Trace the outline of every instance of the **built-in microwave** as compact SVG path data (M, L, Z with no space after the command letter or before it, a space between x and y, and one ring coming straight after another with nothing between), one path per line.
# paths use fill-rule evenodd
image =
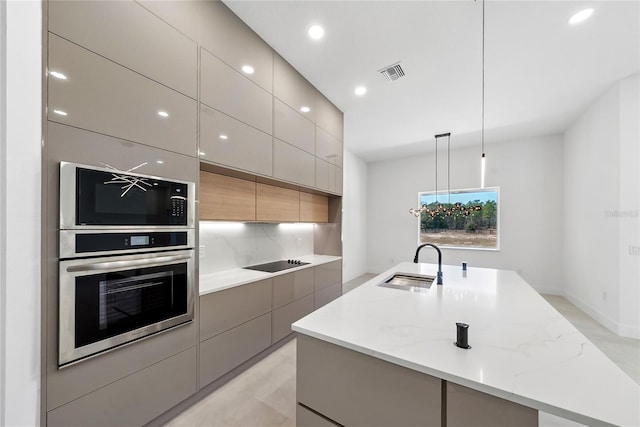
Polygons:
M89 166L66 162L60 162L60 229L96 229L140 227L151 228L185 227L193 229L195 222L195 184L191 182L172 180L126 171L121 171L114 168Z

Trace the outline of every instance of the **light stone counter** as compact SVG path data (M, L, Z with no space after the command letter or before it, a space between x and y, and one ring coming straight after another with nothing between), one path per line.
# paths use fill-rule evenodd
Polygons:
M301 261L310 263L307 265L293 268L274 273L270 273L240 268L228 270L206 275L201 275L199 279L199 295L203 295L231 288L253 282L270 278L323 264L341 259L341 257L324 255L308 255L295 258Z
M514 272L494 269L470 268L465 276L460 267L443 266L443 286L433 284L428 292L418 293L375 286L396 272L436 275L438 265L401 263L293 324L292 328L299 333L325 341L542 411L589 425L640 426L640 387L622 371ZM468 322L470 351L452 345L456 338L456 322Z

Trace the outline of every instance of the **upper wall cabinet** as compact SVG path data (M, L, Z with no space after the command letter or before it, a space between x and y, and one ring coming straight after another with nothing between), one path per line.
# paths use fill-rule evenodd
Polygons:
M332 136L326 131L320 127L316 127L316 148L315 155L319 158L339 167L342 167L343 161L343 146L342 142Z
M272 134L273 108L272 96L266 91L205 50L201 48L201 101L211 107L271 135Z
M274 141L274 178L309 187L314 187L315 181L315 162L316 158L311 154L297 148L276 138Z
M315 145L315 125L305 117L276 98L274 100L274 136L299 148L314 155Z
M316 107L316 124L328 132L334 137L343 142L343 113L326 98L318 92L315 105Z
M248 78L266 90L271 93L273 81L273 55L271 47L269 46L220 1L169 1L143 0L139 3L178 29L215 55L239 73L243 73L243 68L246 64L254 69L253 74L245 74Z
M49 1L49 31L86 48L182 93L194 99L197 99L197 44L133 1Z
M207 161L267 176L272 176L272 153L273 145L271 136L265 133L204 105L200 107L200 158Z
M190 98L57 36L49 34L49 67L47 116L49 120L108 135L196 157L197 102ZM65 79L53 77L53 71L63 74Z
M299 73L280 56L274 53L274 96L276 97L295 110L302 113L312 122L316 122L316 94L317 90Z

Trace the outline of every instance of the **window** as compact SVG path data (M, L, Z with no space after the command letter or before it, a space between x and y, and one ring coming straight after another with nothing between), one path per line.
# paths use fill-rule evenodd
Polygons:
M422 208L419 225L419 243L432 243L442 247L455 248L486 249L495 250L499 249L499 188L487 188L485 189L453 190L449 192L438 192L437 197L435 192L425 192L419 193L419 203Z

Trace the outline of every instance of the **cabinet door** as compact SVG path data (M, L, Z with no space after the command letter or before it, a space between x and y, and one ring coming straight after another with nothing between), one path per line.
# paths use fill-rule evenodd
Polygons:
M195 157L196 153L197 105L196 101L184 95L50 33L49 38L49 70L59 72L67 76L66 80L55 78L50 74L48 80L48 120L136 142ZM167 113L165 117L158 115L161 111Z
M319 266L314 267L315 277L315 290L316 292L327 287L338 284L342 284L342 260L337 260L328 263L317 265Z
M273 290L273 310L282 306L290 303L314 292L314 272L312 267L302 270L274 277Z
M335 283L316 292L314 296L314 305L315 309L317 309L336 299L342 295L342 283Z
M271 135L272 135L272 112L273 104L271 94L205 50L201 48L201 101L210 107L215 109Z
M271 312L259 317L202 342L200 346L199 373L201 388L215 380L260 352L271 345Z
M295 222L299 221L299 192L295 190L287 189L259 183L257 183L256 192L256 217L257 221L281 222Z
M298 404L296 406L296 427L339 427L339 424L334 423L330 420L311 411L305 407Z
M324 223L328 222L328 197L323 195L319 195L302 192L300 192L300 221L303 222Z
M291 108L278 99L274 99L274 136L279 139L295 146L309 153L314 154L315 148L315 125L309 120L296 111Z
M318 91L316 99L316 124L328 132L334 137L343 142L343 113Z
M310 110L303 113L310 121L315 122L316 118L316 96L317 90L297 71L282 58L278 54L274 54L274 96L282 101L296 111L302 112L301 108L306 107Z
M297 148L285 142L275 139L274 142L274 177L286 181L309 187L314 187L315 181L315 156Z
M337 166L336 171L336 176L335 193L339 195L343 195L343 169Z
M51 1L48 5L50 31L98 54L195 99L197 98L197 44L156 16L133 1Z
M204 295L200 299L200 341L210 338L248 321L256 318L271 311L272 279L267 279L245 285L239 286L229 289Z
M248 181L202 171L200 173L199 198L199 219L204 220L254 221L256 218L255 214L256 210L256 186L255 182Z
M336 192L336 166L316 157L315 161L316 167L316 171L315 186L319 189L327 192L334 193Z
M314 295L309 295L277 309L272 312L272 343L275 343L293 332L291 328L291 324L310 313L314 310Z
M316 126L316 146L315 155L319 158L339 167L342 167L343 159L343 147L342 142L337 139L320 127Z
M271 136L229 116L201 104L200 113L200 158L211 162L244 170L261 175L272 176L273 141Z

